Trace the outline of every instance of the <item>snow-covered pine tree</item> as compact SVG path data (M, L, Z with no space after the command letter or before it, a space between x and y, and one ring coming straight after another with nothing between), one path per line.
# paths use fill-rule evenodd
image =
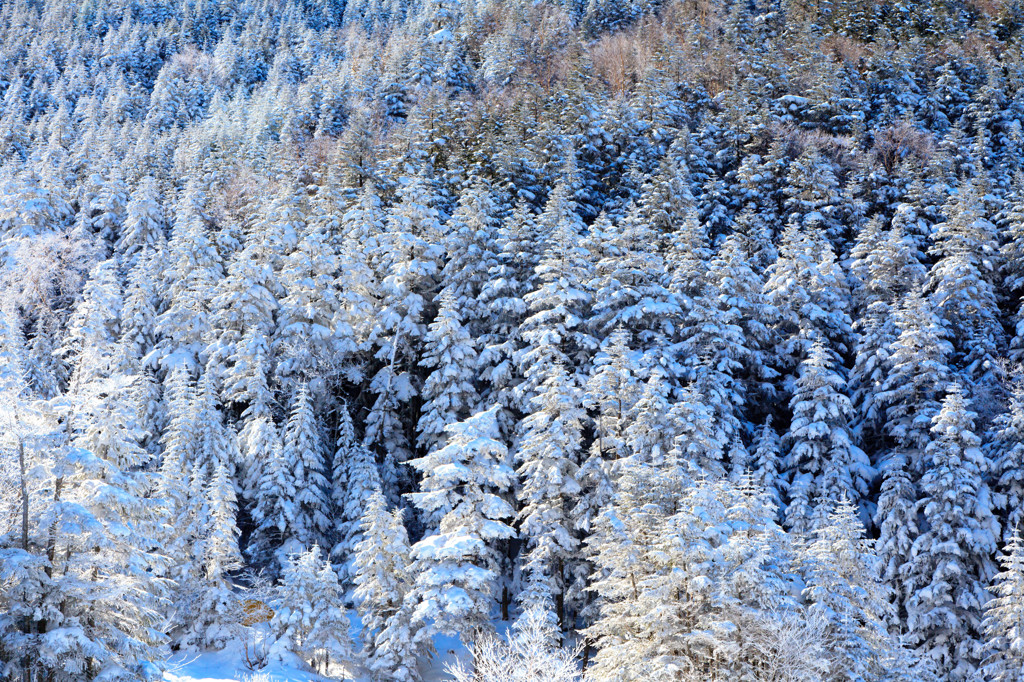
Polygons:
M782 497L785 486L785 482L780 473L781 446L780 439L772 424L772 417L768 414L764 423L757 432L751 457L751 482L765 491L777 511L782 509Z
M416 658L419 648L413 640L415 632L411 624L411 607L406 606L406 598L412 588L413 576L410 563L410 545L400 509L388 512L383 494L378 491L371 496L362 520L363 539L356 547L354 600L363 625L363 646L368 668L372 671L375 680L400 680L404 682L416 682L420 679L416 664Z
M22 617L16 640L30 647L31 661L13 661L21 676L69 682L83 677L125 679L142 676L147 663L158 658L164 638L157 628L158 611L170 585L161 577L167 569L159 531L166 518L159 499L148 496L155 482L147 454L142 448L137 414L131 396L135 376L115 373L117 314L118 293L110 260L94 267L91 283L73 315L71 328L62 348L73 365L67 393L34 407L33 439L26 450L17 449L26 468L14 467L29 486L19 491L28 508L22 507L16 549L7 540L6 529L0 540L5 575L0 592L2 607ZM0 649L8 650L12 634L4 622Z
M442 303L444 294L451 296L464 324L474 338L489 328L487 305L480 298L481 291L488 282L490 270L497 265L495 238L498 232L499 218L499 207L489 181L475 174L469 181L468 186L459 197L458 203L449 223L448 237L446 241L447 261L441 272L441 280L444 284Z
M740 679L762 668L771 653L763 650L756 623L796 612L797 605L787 588L791 554L785 534L773 521L775 513L765 495L744 484L738 487L724 480L687 483L676 472L644 464L629 465L616 503L602 514L598 533L591 540L596 568L594 588L599 596L599 616L586 633L594 639L598 650L588 672L594 680L677 680Z
M285 540L293 540L304 548L308 548L326 536L330 528L330 508L328 484L325 474L325 459L318 423L313 410L312 397L307 387L303 385L296 394L284 433L282 447L282 454L287 473L292 480L293 499L285 498L285 504L292 509L294 525L286 531Z
M835 366L831 353L822 341L816 341L811 348L809 357L802 362L790 406L793 412L790 429L786 436L791 448L785 462L789 477L789 505L785 513L787 526L797 532L808 533L826 520L830 503L844 496L858 503L866 493L873 474L867 456L853 442L849 428L852 406L846 392L846 382Z
M398 612L410 587L409 556L410 546L400 510L388 512L384 496L376 490L370 497L361 520L362 538L356 547L354 600L364 628L364 649L368 657L372 657L375 648L374 639L390 618Z
M344 403L339 407L339 417L337 443L332 470L332 495L335 505L335 523L338 539L330 555L346 567L345 571L339 576L344 580L354 575L354 561L356 548L362 540L362 518L374 493L381 489L380 475L373 455L357 440L348 405Z
M126 206L124 225L116 245L117 252L124 258L131 258L144 250L160 251L166 242L166 219L162 204L162 198L157 181L153 176L145 176L138 184Z
M874 545L876 555L880 564L880 575L889 588L891 601L894 607L890 614L890 625L895 628L906 619L905 605L909 596L905 582L906 571L910 568L913 544L920 532L917 507L918 493L914 478L908 470L908 457L900 452L893 452L880 465L882 480L874 519L879 535Z
M952 352L945 327L932 310L930 301L915 290L908 295L896 313L896 324L899 334L889 351L890 371L876 395L877 403L885 409L885 431L909 457L912 470L917 470L922 460L922 453L930 439L931 420L939 408L939 395L945 389L950 377L947 359Z
M985 451L992 475L993 499L995 508L999 511L1003 535L1003 542L1008 543L1024 519L1024 377L1017 376L1013 383L1006 411L997 415L993 421Z
M354 655L354 646L349 632L350 624L344 603L344 597L337 577L329 563L322 558L319 546L315 544L307 550L290 556L285 566L271 606L274 612L270 626L280 645L297 654L319 672L329 673L331 660L337 663L351 663Z
M994 577L991 590L993 596L986 606L982 628L986 638L986 654L981 671L985 679L994 682L1018 682L1024 672L1024 543L1021 539L1019 529L1015 529L1003 552L1002 571Z
M895 658L891 650L899 646L898 640L889 636L886 623L891 610L885 584L881 582L875 570L875 558L871 541L865 538L856 507L843 495L832 506L825 523L815 530L815 539L807 546L806 586L802 593L809 603L809 611L820 612L829 625L831 679L886 679L890 672L884 668Z
M211 300L216 290L216 284L223 278L223 261L216 244L210 234L210 217L205 211L206 195L199 182L190 179L175 210L176 217L167 250L166 266L162 279L166 289L167 308L157 317L157 330L162 338L151 355L165 367L173 367L182 363L195 366L204 347L203 341L210 332Z
M850 318L848 314L849 295L846 277L837 263L835 254L829 242L818 229L805 229L796 222L789 222L782 234L778 260L768 268L765 286L765 299L774 315L770 325L777 336L774 358L779 371L784 375L794 372L800 361L807 356L814 341L819 338L823 339L834 352L842 354L847 351L852 335Z
M278 316L279 331L273 342L278 358L277 375L283 383L300 382L320 400L327 390L325 383L345 360L344 356L357 350L357 341L352 337L344 338L337 332L350 330L336 329L334 325L341 309L337 284L339 261L329 235L312 226L299 233L297 246L282 262L281 279L284 291Z
M421 393L423 404L417 426L418 436L417 442L421 449L428 452L444 447L446 427L461 420L475 408L478 398L474 383L477 373L477 354L472 340L464 327L454 294L446 292L441 294L437 317L429 326L424 342L424 356L419 365L432 370L425 380Z
M538 221L537 228L546 245L543 257L536 268L537 288L525 295L524 300L531 313L522 323L520 333L526 345L515 358L525 381L518 388L520 399L528 412L530 398L554 371L553 366L560 363L566 371L583 366L598 345L586 328L592 296L588 284L592 279L590 256L581 243L582 223L570 194L575 178L575 163L571 163L553 190Z
M981 629L984 607L990 597L987 587L996 570L993 562L1000 530L991 508L990 494L985 480L987 464L979 448L980 440L974 433L975 416L959 385L952 384L939 412L933 417L932 440L925 449L925 472L921 479L921 496L917 509L927 525L914 542L905 576L909 595L906 606L909 641L923 658L931 660L938 670L946 671L951 681L971 679L983 655L984 642Z
M194 601L188 610L178 614L179 621L184 627L184 632L177 637L182 646L220 647L238 635L242 615L240 602L229 574L243 566L238 544L239 532L236 524L237 508L234 484L224 463L216 463L206 489L205 521L202 538L195 552L203 568L202 577L189 587L196 591L191 596Z
M997 359L1004 341L993 282L998 265L995 259L998 255L994 226L986 219L979 189L965 182L944 209L948 216L948 220L935 226L929 253L938 259L928 274L928 289L933 295L937 309L951 326L959 361L970 378L990 382L1002 376Z
M578 545L571 513L574 500L581 490L577 478L582 442L582 430L585 417L580 390L561 364L556 364L533 400L534 411L521 422L522 432L515 455L519 465L520 487L517 493L522 506L519 513L520 531L525 555L533 567L543 567L546 597L555 606L560 626L564 629L568 622L565 600L568 565L577 554Z
M413 503L431 519L441 518L438 532L425 537L412 547L414 585L407 599L413 603L412 623L417 629L417 641L437 634L459 635L471 643L489 628L490 614L498 584L499 551L497 544L515 536L515 532L506 522L515 512L506 498L513 485L515 474L508 462L508 449L502 442L497 420L498 405L446 427L447 445L409 464L424 474L420 492L410 494Z

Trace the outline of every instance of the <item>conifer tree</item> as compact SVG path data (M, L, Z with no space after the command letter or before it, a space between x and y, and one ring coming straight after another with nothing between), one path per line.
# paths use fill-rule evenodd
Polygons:
M793 417L787 437L791 447L785 463L789 472L789 505L786 511L786 525L797 532L809 532L825 520L820 512L827 509L831 501L844 497L859 501L866 492L872 473L866 455L853 443L849 428L852 406L846 393L846 383L836 370L827 348L820 341L815 343L808 358L802 364L791 403Z
M519 515L521 536L532 565L543 567L546 595L556 607L559 620L564 629L566 622L565 608L566 572L579 547L571 514L573 501L580 491L577 475L579 463L584 415L580 390L560 365L555 365L553 373L541 387L541 392L533 399L534 411L521 423L522 433L516 454L521 482L518 494L522 507Z
M947 671L951 680L970 679L983 655L981 631L983 609L990 596L986 588L995 571L992 562L999 530L990 505L990 496L985 480L987 465L979 449L980 440L974 433L974 415L959 385L953 384L943 402L941 410L933 418L932 439L925 451L927 467L921 481L921 497L917 507L927 525L912 547L912 559L907 571L907 623L910 640L921 656L934 662L936 669Z
M993 499L995 508L999 511L1003 532L1003 542L1009 543L1016 529L1024 518L1024 388L1018 376L1013 384L1007 411L997 415L992 424L993 432L989 438L985 451L992 474Z
M945 327L935 315L928 300L914 291L906 299L896 314L896 324L900 334L890 348L889 361L891 369L875 398L885 409L885 431L905 451L911 451L911 465L915 468L920 461L920 456L930 439L931 420L939 408L938 395L945 387L950 375L947 359L953 349L947 339Z
M985 608L985 619L981 625L987 638L987 655L983 663L982 672L986 679L996 682L1016 682L1024 671L1024 640L1022 633L1024 622L1024 546L1018 531L1014 531L1003 553L1001 572L995 576L992 588L993 596Z
M811 612L820 611L828 622L832 647L828 655L837 673L834 679L884 679L889 672L883 668L892 658L890 651L899 645L887 633L886 618L890 607L884 585L874 572L874 558L870 541L866 539L855 507L843 495L829 513L827 522L816 530L815 538L808 547L809 569L804 595L809 600Z
M348 404L343 404L339 409L338 440L333 462L332 495L335 503L337 536L338 540L331 553L333 557L349 563L354 557L356 548L362 540L361 521L372 495L381 489L380 475L373 456L356 438Z
M509 465L507 447L501 442L497 421L498 406L494 406L446 428L447 446L409 463L424 474L420 492L411 494L412 502L432 519L440 518L439 531L416 543L412 549L415 579L410 598L413 602L412 624L418 628L418 640L436 633L457 634L472 642L489 627L490 607L497 589L499 552L496 543L513 538L515 533L505 520L513 516L513 508L505 498L516 476Z
M296 395L283 437L282 454L288 474L293 482L294 498L286 499L285 505L292 508L294 526L290 530L289 539L293 539L304 547L310 547L326 535L330 527L328 515L330 511L327 480L325 473L325 459L317 421L313 411L312 396L304 385Z
M945 209L949 217L947 221L936 226L929 253L938 259L928 276L928 290L934 293L936 306L953 330L958 352L968 376L975 379L1000 377L1001 372L996 359L1003 342L993 282L997 251L994 236L994 226L984 217L981 199L976 188L965 184L959 195L953 196Z
M350 627L338 578L326 561L321 558L319 546L315 544L307 550L291 556L283 570L276 596L271 605L274 611L271 627L279 641L318 670L328 671L332 660L337 663L350 662L353 656L353 644L348 631Z
M477 373L477 356L472 340L462 324L460 313L453 294L443 292L437 317L430 325L424 341L424 356L419 364L432 370L425 381L421 393L424 403L421 409L417 429L419 433L418 445L427 451L444 447L444 434L446 427L460 420L475 408L478 398L473 384Z
M179 640L185 645L220 647L236 636L241 616L240 605L228 573L243 567L238 545L239 532L236 524L237 507L234 486L224 463L217 463L207 486L205 512L207 516L202 538L197 549L203 568L203 575L199 584L192 587L198 592L193 612L181 614L185 631Z
M912 556L913 545L920 532L917 509L918 493L914 478L908 470L908 458L900 452L890 454L880 465L882 481L874 519L880 535L874 544L880 565L880 575L890 589L891 600L895 607L890 616L890 623L894 628L906 618L905 606L909 596L905 580Z

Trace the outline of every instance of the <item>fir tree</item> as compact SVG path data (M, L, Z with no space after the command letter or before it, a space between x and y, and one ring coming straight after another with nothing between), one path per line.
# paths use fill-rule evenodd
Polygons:
M989 492L984 477L988 468L979 449L980 440L974 433L974 415L958 384L953 384L933 420L932 439L925 451L928 466L921 480L921 497L917 507L928 527L913 542L911 562L907 570L907 623L910 640L922 657L932 660L937 669L947 671L951 680L970 679L984 653L981 633L982 611L989 598L986 587L995 571L992 562L999 530L991 509Z

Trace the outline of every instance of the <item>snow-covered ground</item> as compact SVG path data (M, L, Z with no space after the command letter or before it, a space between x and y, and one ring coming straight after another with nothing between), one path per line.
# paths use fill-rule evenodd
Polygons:
M357 682L369 682L369 678L362 669L334 669L330 678L314 674L297 659L286 655L283 660L272 660L262 669L255 671L248 669L245 664L244 648L241 642L237 642L220 651L199 653L177 654L168 659L164 682L325 682L329 680L351 680ZM420 668L424 682L439 682L446 679L445 666L457 657L464 659L469 655L457 638L438 637L434 639L437 655L431 659L421 660Z

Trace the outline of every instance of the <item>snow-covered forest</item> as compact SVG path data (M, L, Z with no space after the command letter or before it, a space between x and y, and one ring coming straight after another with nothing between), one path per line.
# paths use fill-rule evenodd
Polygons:
M309 677L418 682L451 641L473 654L447 670L459 682L1021 682L1024 678L1024 88L1024 2L999 0L0 0L0 677L23 682L159 680L171 656L239 648L252 671L289 656Z

